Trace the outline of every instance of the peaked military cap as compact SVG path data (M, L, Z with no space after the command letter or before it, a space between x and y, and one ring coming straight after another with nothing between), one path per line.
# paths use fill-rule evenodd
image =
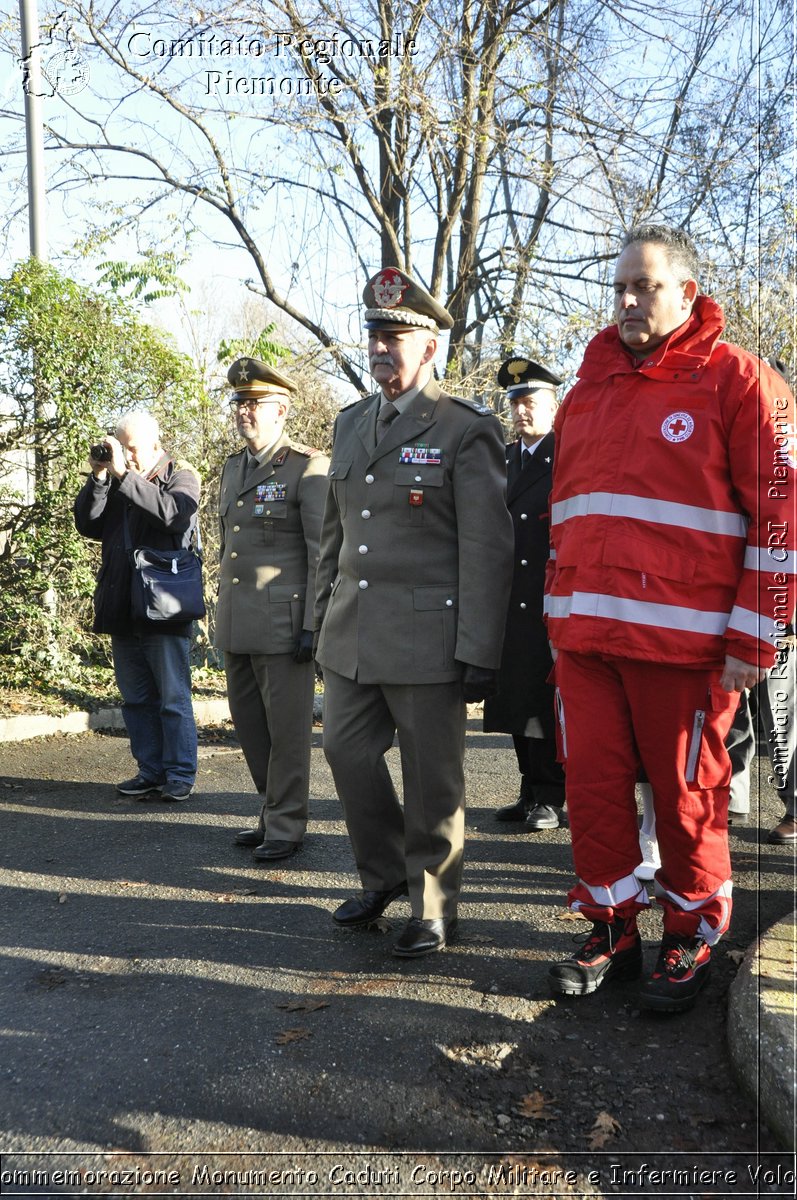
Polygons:
M429 329L436 333L443 329L451 329L454 322L449 312L431 296L428 291L398 268L388 267L377 272L367 283L362 293L365 306L365 326L367 330L393 328L397 325L413 328Z
M274 393L283 394L287 392L291 393L297 391L297 385L288 377L274 367L257 359L244 357L235 361L228 370L227 378L233 390L233 397L239 397L243 399L262 397Z
M510 400L541 387L554 388L562 383L562 378L536 361L522 357L511 357L503 362L499 369L497 379L500 386L504 387Z

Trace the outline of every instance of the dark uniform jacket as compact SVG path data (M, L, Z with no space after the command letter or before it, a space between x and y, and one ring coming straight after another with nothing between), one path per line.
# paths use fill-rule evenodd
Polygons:
M371 395L341 411L336 420L328 496L322 531L315 622L321 633L317 656L323 667L365 684L451 683L461 676L460 662L493 669L499 665L511 571L512 531L505 501L506 478L503 440L497 418L487 409L443 393L432 380L395 419L375 450L374 441L380 394Z
M175 549L186 548L191 544L196 526L200 491L200 479L195 469L185 462L175 462L165 453L149 477L130 470L120 481L108 474L102 483L90 475L77 497L74 506L75 523L79 534L102 542L102 557L94 598L95 618L93 628L95 632L125 635L141 632L189 636L192 623L134 622L131 615L131 558L125 544L124 515L126 510L132 548Z
M328 458L320 452L293 442L283 435L266 462L246 473L246 448L227 459L221 479L219 507L220 537L220 567L215 640L218 649L240 654L291 654L302 629L312 630L319 534L327 489Z
M550 432L538 446L526 471L521 470L522 443L518 441L506 447L508 485L507 502L514 529L514 568L500 676L500 693L484 705L484 730L490 732L503 731L522 736L529 717L538 717L547 736L553 736L553 687L546 682L552 663L543 616L543 599L546 563L549 557L549 533L548 504L552 481L554 435Z

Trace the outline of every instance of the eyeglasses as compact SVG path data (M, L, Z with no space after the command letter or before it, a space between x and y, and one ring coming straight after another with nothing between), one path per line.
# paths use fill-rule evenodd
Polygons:
M258 400L252 399L232 399L228 401L228 407L233 413L243 408L251 412L256 411L259 407L270 404L281 403L277 396L265 399Z

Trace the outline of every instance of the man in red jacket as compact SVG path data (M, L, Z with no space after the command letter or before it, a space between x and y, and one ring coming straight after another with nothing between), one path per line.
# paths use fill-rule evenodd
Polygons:
M634 785L640 765L652 785L662 865L655 874L655 894L664 911L664 935L654 972L641 985L643 1007L674 1012L690 1007L708 977L711 949L729 925L732 888L727 832L730 763L724 744L742 689L758 683L772 664L794 606L795 417L793 399L782 379L758 358L720 339L725 320L718 305L698 291L696 250L681 230L651 224L628 233L615 268L615 323L589 343L576 382L557 415L551 525L553 551L546 608L553 647L577 885L569 892L569 904L595 923L581 951L550 970L556 994L589 994L610 977L637 977L643 966L636 914L649 903L636 871L640 858Z

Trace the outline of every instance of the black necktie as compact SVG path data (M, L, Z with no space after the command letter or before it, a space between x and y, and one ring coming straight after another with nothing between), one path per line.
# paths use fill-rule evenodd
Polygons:
M532 464L532 455L528 450L523 450L521 455L522 459L522 471L526 471L529 470Z

